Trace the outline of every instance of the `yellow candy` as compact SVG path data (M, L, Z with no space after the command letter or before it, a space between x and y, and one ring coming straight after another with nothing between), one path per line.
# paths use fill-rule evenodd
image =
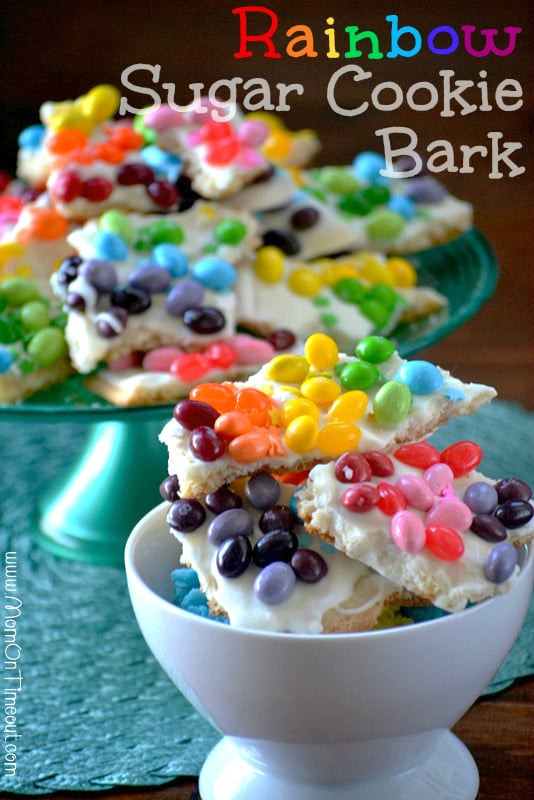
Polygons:
M289 424L284 435L284 441L288 448L296 453L303 453L310 450L314 447L318 432L318 424L316 419L308 415L301 415L292 420Z
M302 397L287 400L282 406L280 410L280 419L285 428L296 418L303 415L309 416L318 421L320 416L320 413L317 405L310 400Z
M321 277L317 272L307 267L301 267L294 270L289 277L288 282L289 287L296 295L307 297L314 297L321 291L323 283Z
M58 107L52 111L47 121L48 128L55 133L65 129L75 129L87 135L92 131L93 125L90 119L72 104L58 104Z
M92 121L93 125L98 124L114 116L119 107L121 94L119 90L115 87L110 85L103 84L94 87L85 95L78 100L85 116Z
M308 379L303 382L300 387L302 395L306 398L319 405L328 405L334 402L341 392L341 388L339 384L330 378L322 376L317 376Z
M372 284L377 284L379 283L391 286L393 285L393 278L391 273L384 264L378 259L371 256L367 256L365 263L360 266L358 270L358 277Z
M346 451L354 449L360 440L361 434L361 430L355 425L349 423L336 421L328 423L319 431L316 442L316 446L321 452L333 457L339 456Z
M312 366L319 371L325 371L333 369L337 363L339 354L338 347L334 339L327 335L322 333L314 333L306 340L304 348L304 355Z
M365 392L361 390L350 390L340 395L332 405L328 412L328 419L346 422L351 422L362 417L367 409L368 402L368 398Z
M282 279L284 272L284 255L279 248L272 246L264 246L258 250L254 264L254 271L258 278L268 283L274 283L278 282Z
M412 264L405 259L398 257L393 257L388 259L387 266L387 270L392 275L393 285L402 288L409 288L416 285L417 281L417 274Z
M309 366L308 362L304 356L287 354L274 357L269 363L266 372L267 377L274 381L285 383L300 383L307 377L309 370Z
M263 151L266 157L266 158L274 160L285 158L290 153L292 145L290 134L281 129L271 129L271 132L263 146Z
M0 269L4 267L10 259L19 257L25 252L25 246L17 242L6 242L0 244Z

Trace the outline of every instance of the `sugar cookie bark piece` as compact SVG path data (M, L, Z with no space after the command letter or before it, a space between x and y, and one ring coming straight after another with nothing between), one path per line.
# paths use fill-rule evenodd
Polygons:
M495 550L507 542L509 550L515 554L512 544L531 541L534 535L531 500L524 503L525 518L530 517L522 526L503 528L503 542L489 541L474 533L470 526L481 528L480 516L466 506L466 492L474 483L494 487L495 482L473 469L439 490L431 489L429 498L422 500L409 493L425 484L428 491L431 482L424 480L425 470L409 466L391 456L394 472L386 477L373 476L359 484L340 481L336 475L336 463L314 466L298 498L298 511L309 531L323 537L352 558L363 562L383 575L440 608L454 612L462 610L469 602L477 602L509 590L520 570L513 562L507 573L490 579L487 564L496 558ZM373 499L380 498L366 509L362 506L351 511L349 492L359 492L362 486L371 487ZM385 498L392 492L403 495L406 505L393 513ZM493 508L483 515L493 519L500 514ZM432 525L446 526L437 533L428 530ZM438 462L438 471L445 465ZM497 495L495 491L495 504L498 509Z
M444 243L470 228L473 223L473 208L471 204L452 196L440 182L430 176L407 178L385 179L376 171L370 176L364 176L353 167L336 166L318 168L301 173L301 189L286 207L264 216L261 229L266 233L273 230L284 233L294 241L295 251L306 257L335 254L347 249L381 250L387 253L402 253L415 252ZM305 207L313 208L316 219L315 224L302 229L295 222ZM339 239L333 234L339 231ZM330 228L332 236L327 235Z
M168 345L194 350L234 333L236 321L234 285L237 277L237 266L247 262L257 242L254 219L245 214L216 208L212 204L200 203L180 214L158 215L129 215L111 211L74 232L69 241L78 254L65 262L52 279L53 290L65 303L68 313L66 335L73 364L80 373L89 373L102 361L112 361L134 351L142 352Z
M212 403L223 420L215 423L215 431L200 433L200 452L198 446L199 434L185 427L174 417L165 425L159 437L169 451L169 472L178 474L183 495L192 497L209 492L221 484L266 468L276 472L291 472L309 468L315 463L330 461L346 450L361 451L376 449L390 451L399 444L425 437L452 417L471 413L497 395L493 387L460 381L444 370L428 362L402 360L389 340L379 337L367 337L356 345L356 352L367 357L340 355L333 339L318 333L306 341L303 355L284 355L276 357L244 383L223 384L224 389L214 392L210 384L197 386L189 398ZM225 414L238 410L245 419L239 435L229 437Z
M182 544L182 563L193 568L198 574L201 587L207 596L212 613L227 616L231 625L244 628L308 634L352 632L371 628L382 610L389 605L412 602L410 595L383 577L328 545L318 537L308 535L296 518L291 507L294 487L280 484L275 501L270 506L259 508L250 501L246 484L222 487L217 496L231 496L240 508L216 513L209 509L217 507L209 497L194 502L200 524L192 530L182 531L171 525L171 531ZM269 560L268 550L275 540L279 549L277 559L285 546L288 555L297 551L297 560L311 558L324 574L318 581L310 582L299 579L287 560L281 569L290 575L290 587L285 597L272 603L258 587L258 581L267 577L265 560ZM225 527L233 518L233 533L239 524L247 532L241 536L241 543L253 560L244 565L241 574L230 577L222 573L219 567ZM185 500L178 499L170 508L168 518L175 525L181 525ZM284 529L278 528L274 538L266 522L273 509L286 520ZM271 476L265 475L268 483L276 488L278 481Z

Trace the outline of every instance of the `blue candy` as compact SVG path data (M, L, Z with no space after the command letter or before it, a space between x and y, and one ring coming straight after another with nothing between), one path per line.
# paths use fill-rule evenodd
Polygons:
M129 250L127 242L119 235L113 232L104 230L101 230L96 233L94 241L95 257L107 260L122 261L127 258Z
M357 178L366 183L374 184L384 182L384 177L380 174L380 170L385 169L386 165L384 157L378 153L370 151L364 151L355 158L352 165L353 171Z
M7 348L0 346L0 373L3 373L7 371L11 365L13 361L13 357L11 352Z
M153 248L152 252L151 261L159 266L163 267L168 270L173 278L177 278L182 277L187 274L189 267L189 262L187 257L183 251L176 245L168 243L160 243Z
M173 154L165 152L155 145L148 145L141 150L140 155L143 161L152 168L159 178L163 178L172 183L176 182L181 173L181 161L179 157Z
M414 202L410 198L400 195L395 195L390 198L387 204L388 209L397 213L407 220L411 220L415 214Z
M235 267L231 264L223 259L213 256L209 256L201 259L195 263L192 269L192 276L206 287L215 291L227 291L233 286L237 278L237 273Z
M33 150L38 149L41 145L46 132L45 127L40 124L34 124L21 131L18 138L18 143L19 147Z
M430 362L419 360L416 360L407 362L400 367L396 376L396 380L407 385L411 392L416 395L426 395L438 391L442 387L444 382L443 377L440 371L435 365Z

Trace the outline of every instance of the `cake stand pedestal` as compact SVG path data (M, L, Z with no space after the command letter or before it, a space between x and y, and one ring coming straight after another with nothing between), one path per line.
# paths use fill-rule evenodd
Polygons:
M160 501L159 484L167 474L167 456L165 447L158 441L158 434L172 413L172 405L140 408L120 408L109 405L84 389L80 377L74 376L64 383L17 406L0 407L0 421L27 423L50 423L52 437L54 424L71 424L86 430L86 438L80 453L70 466L66 461L64 473L57 476L38 499L35 537L40 546L57 556L100 565L122 567L124 547L129 534L139 519Z

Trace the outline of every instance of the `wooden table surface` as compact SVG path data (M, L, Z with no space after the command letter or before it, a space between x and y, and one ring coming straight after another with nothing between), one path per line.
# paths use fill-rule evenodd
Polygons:
M410 125L418 130L424 143L447 136L458 150L461 143L483 144L488 131L503 131L505 139L524 143L516 159L527 168L524 175L490 180L487 166L480 161L472 174L450 172L440 175L453 193L474 203L476 224L493 244L500 264L500 279L495 295L474 318L447 339L421 354L464 379L494 384L501 398L515 401L534 411L533 313L534 283L531 244L534 233L532 214L532 148L528 146L534 101L529 75L532 47L527 44L530 3L518 0L513 5L490 1L480 5L471 21L465 5L444 0L418 6L414 16L412 4L395 4L404 24L418 24L422 31L447 22L458 30L465 22L500 29L505 25L522 25L524 29L517 52L507 58L470 59L457 53L451 63L459 77L471 76L484 67L492 87L500 80L515 78L523 82L524 104L519 112L477 113L445 121L436 113L414 113L401 109L396 116L373 111L349 123L326 109L324 99L325 78L338 66L321 56L306 64L286 59L268 65L260 58L239 62L231 61L232 48L223 37L235 31L234 2L207 0L201 4L177 4L172 0L161 0L142 34L120 36L127 7L131 26L147 16L143 0L118 4L98 0L90 5L98 22L87 41L103 58L87 58L88 50L77 43L86 27L86 4L29 3L33 10L24 19L25 40L20 32L17 4L2 4L4 38L0 43L0 71L13 78L3 81L4 118L2 127L2 152L14 154L13 137L23 124L35 123L38 104L49 98L75 97L100 81L117 82L124 67L135 62L160 63L166 80L187 83L200 78L207 82L236 74L251 76L270 75L272 85L280 77L305 83L305 95L288 122L293 128L310 124L318 130L325 144L318 163L348 163L359 149L379 149L374 131L384 125ZM478 700L453 729L477 761L481 782L479 800L527 800L532 797L534 753L534 679L525 679L500 694ZM107 798L111 800L198 800L196 777L178 779L162 787L126 788L90 793L69 792L47 795L52 800ZM433 80L444 62L424 54L396 65L365 61L365 68L407 86L427 75ZM324 29L325 4L294 0L289 4L276 3L282 32L292 24L309 23L319 33ZM377 3L366 6L334 3L337 22L365 23L361 26L383 31L386 11ZM206 19L217 27L226 13L220 36L214 35L210 43L210 59L206 59ZM185 60L177 42L184 44L184 29L189 43ZM41 32L45 4L47 36L43 38ZM21 48L32 56L20 59ZM7 68L17 63L16 75Z

